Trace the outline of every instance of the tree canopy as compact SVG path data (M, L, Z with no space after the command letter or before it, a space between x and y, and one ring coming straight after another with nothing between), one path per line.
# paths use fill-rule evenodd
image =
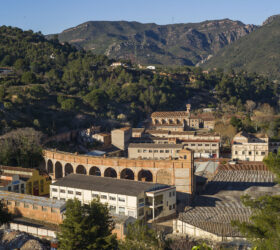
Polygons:
M89 205L82 205L80 201L76 199L73 200L68 200L66 203L66 207L65 218L60 226L60 230L58 234L59 244L60 249L74 250L79 249L97 249L95 250L104 249L117 249L117 241L115 235L111 234L114 227L114 224L110 215L108 207L104 205L97 200L93 200Z

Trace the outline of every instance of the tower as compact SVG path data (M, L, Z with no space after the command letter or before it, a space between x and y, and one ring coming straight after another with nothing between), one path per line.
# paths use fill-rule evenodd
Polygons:
M191 104L187 104L186 107L187 114L188 113L190 113L191 108Z

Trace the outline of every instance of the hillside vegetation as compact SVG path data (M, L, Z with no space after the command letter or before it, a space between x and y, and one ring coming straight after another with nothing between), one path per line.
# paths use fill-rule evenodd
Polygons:
M66 130L87 127L93 124L106 123L104 127L109 127L112 123L129 122L135 126L152 112L156 110L184 110L186 103L191 102L196 107L213 107L231 105L242 110L247 100L253 100L258 107L265 102L277 109L277 87L267 79L254 74L241 73L237 74L225 74L220 71L204 72L199 68L191 68L185 67L173 69L160 69L156 72L137 69L127 61L128 66L114 68L110 66L113 61L104 56L98 56L89 51L79 50L66 43L62 46L57 39L46 40L42 34L4 26L0 28L0 72L0 135L15 128L26 127L33 127L47 134L51 135ZM3 73L1 67L12 72Z
M59 34L58 37L61 42L68 42L80 48L92 51L97 54L105 54L111 58L120 59L129 59L135 63L148 64L179 65L194 65L210 55L215 53L221 48L256 29L256 26L250 25L246 25L238 21L233 21L228 19L220 20L207 21L199 23L195 23L160 25L153 23L149 23L145 24L136 22L118 21L93 21L87 22L66 30Z
M266 75L274 79L280 79L280 16L274 16L263 23L265 24L248 35L243 37L221 50L211 59L202 66L207 69L216 68L222 68L228 70L233 69L237 71L245 70L249 72L255 72Z

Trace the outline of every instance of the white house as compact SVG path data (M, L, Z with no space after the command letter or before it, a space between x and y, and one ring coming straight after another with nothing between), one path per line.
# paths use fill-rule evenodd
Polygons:
M142 182L123 179L117 179L108 177L88 176L80 174L71 174L53 183L50 187L50 197L53 199L66 200L76 198L82 202L88 204L95 198L99 198L102 203L107 204L112 214L124 215L133 217L135 218L156 219L174 214L176 211L176 188L172 186L146 182Z

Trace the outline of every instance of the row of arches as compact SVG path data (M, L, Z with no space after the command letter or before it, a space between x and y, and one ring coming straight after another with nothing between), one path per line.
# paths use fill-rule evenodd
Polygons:
M137 176L136 177L134 173L131 169L127 168L124 168L120 173L120 178L122 179L126 179L142 181L153 182L153 174L148 170L143 170L139 171ZM48 159L47 165L47 169L48 173L53 174L55 174L54 175L56 179L64 177L63 176L63 167L61 163L57 162L53 165L52 161ZM82 165L78 165L76 168L76 173L79 174L101 176L101 171L98 167L94 166L89 169L89 173L88 174L86 168ZM104 173L104 177L118 178L117 177L117 173L115 169L110 167L109 167L105 169ZM72 165L68 163L64 166L64 173L66 177L69 174L74 173L74 169Z

